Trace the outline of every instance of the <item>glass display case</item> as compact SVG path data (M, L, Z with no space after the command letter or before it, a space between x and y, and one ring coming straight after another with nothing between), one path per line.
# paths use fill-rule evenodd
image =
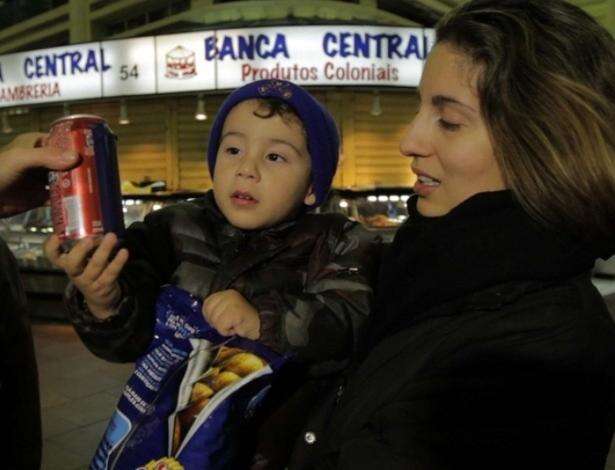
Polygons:
M613 256L607 260L599 259L597 260L594 269L594 274L600 276L610 278L615 278L615 256Z
M0 220L0 235L6 242L18 261L25 289L30 296L61 296L68 282L66 277L62 271L52 266L43 253L43 244L47 237L53 233L50 208L48 206L35 209L16 216ZM134 222L143 219L149 212L157 210L169 204L202 196L202 193L178 193L170 194L156 193L154 194L132 195L123 196L123 209L126 227Z
M32 296L58 296L62 294L67 284L67 279L63 272L52 266L43 255L43 242L53 231L49 207L41 207L13 217L0 220L0 235L7 243L18 261L26 290ZM323 212L338 212L362 223L370 230L378 231L386 242L392 240L395 231L407 217L406 202L413 192L408 188L388 188L362 191L342 190L332 190L328 199L319 210ZM202 196L204 193L154 193L123 196L123 206L125 225L129 225L144 218L149 212L157 210L169 204Z
M52 266L43 255L43 244L47 237L53 232L50 207L41 207L13 217L0 220L0 235L7 243L18 261L25 289L28 295L33 316L65 320L65 311L57 308L57 302L65 290L68 280L64 272ZM380 234L384 241L391 241L396 230L408 216L406 203L413 193L409 188L388 188L361 191L343 190L332 190L328 199L318 211L323 212L339 212L363 224L369 229ZM142 219L149 213L170 204L201 197L204 193L155 193L123 195L123 207L125 226ZM51 302L56 302L56 306L52 308L45 307Z
M321 212L337 212L361 223L368 229L379 233L385 242L391 242L398 227L408 218L407 201L414 194L411 188L404 187L397 188L381 188L369 190L332 190L327 200L321 208Z

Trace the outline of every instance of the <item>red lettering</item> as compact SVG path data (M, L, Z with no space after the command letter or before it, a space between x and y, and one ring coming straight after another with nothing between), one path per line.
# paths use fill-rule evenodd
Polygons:
M241 68L241 78L242 82L246 80L246 76L247 77L250 75L251 67L249 64L243 64Z
M10 87L0 88L0 102L15 102L27 100L36 100L50 98L61 95L60 87L58 82L48 83L32 85L21 85Z
M334 64L331 62L327 62L325 65L324 70L324 74L326 79L330 80L334 78Z

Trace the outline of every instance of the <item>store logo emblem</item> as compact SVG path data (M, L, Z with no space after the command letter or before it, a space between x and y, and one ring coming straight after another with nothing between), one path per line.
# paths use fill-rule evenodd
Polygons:
M172 79L189 79L197 75L196 68L195 54L192 50L187 49L180 45L176 47L166 54L165 58L166 66L166 70L165 77Z

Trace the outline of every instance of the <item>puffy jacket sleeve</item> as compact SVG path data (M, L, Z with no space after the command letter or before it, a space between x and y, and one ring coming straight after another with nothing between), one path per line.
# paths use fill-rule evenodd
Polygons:
M372 277L378 262L380 242L359 224L347 220L320 237L310 257L306 279L301 293L291 293L281 290L274 290L251 301L259 312L261 323L261 341L278 351L295 353L299 360L311 364L311 373L318 375L335 371L345 367L349 358L358 350L372 303Z
M170 225L173 214L172 206L150 214L141 222L135 222L126 231L122 244L129 250L129 259L118 280L122 290L122 298L116 314L102 321L94 317L88 310L81 293L71 284L67 287L66 300L70 318L77 332L86 346L96 355L104 359L117 362L127 362L135 360L146 351L152 337L154 326L154 306L160 286L169 282L178 261L170 230Z

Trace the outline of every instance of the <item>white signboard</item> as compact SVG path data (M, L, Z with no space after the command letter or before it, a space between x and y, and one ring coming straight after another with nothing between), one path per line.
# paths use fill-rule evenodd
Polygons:
M215 31L207 32L169 35L156 37L156 58L158 66L157 71L158 93L167 93L187 91L210 90L216 90L216 76L215 63L207 62L204 57L204 43L207 38L215 35Z
M0 107L58 101L94 98L102 96L101 83L101 77L110 67L102 50L99 43L91 43L13 54L0 57Z
M262 78L281 78L305 85L322 85L350 86L357 85L411 87L418 86L425 58L434 41L433 30L418 28L401 28L376 26L333 25L329 26L298 26L221 30L91 43L0 56L0 107L132 95L231 89Z
M348 25L350 26L317 26L247 29L217 31L217 44L205 44L205 57L218 63L218 88L234 88L255 80L267 78L281 78L305 85L362 85L417 86L419 81L427 46L427 41L422 29Z
M102 42L101 46L110 68L102 74L102 93L105 97L126 95L153 94L157 93L156 80L155 41L153 37L140 38Z

